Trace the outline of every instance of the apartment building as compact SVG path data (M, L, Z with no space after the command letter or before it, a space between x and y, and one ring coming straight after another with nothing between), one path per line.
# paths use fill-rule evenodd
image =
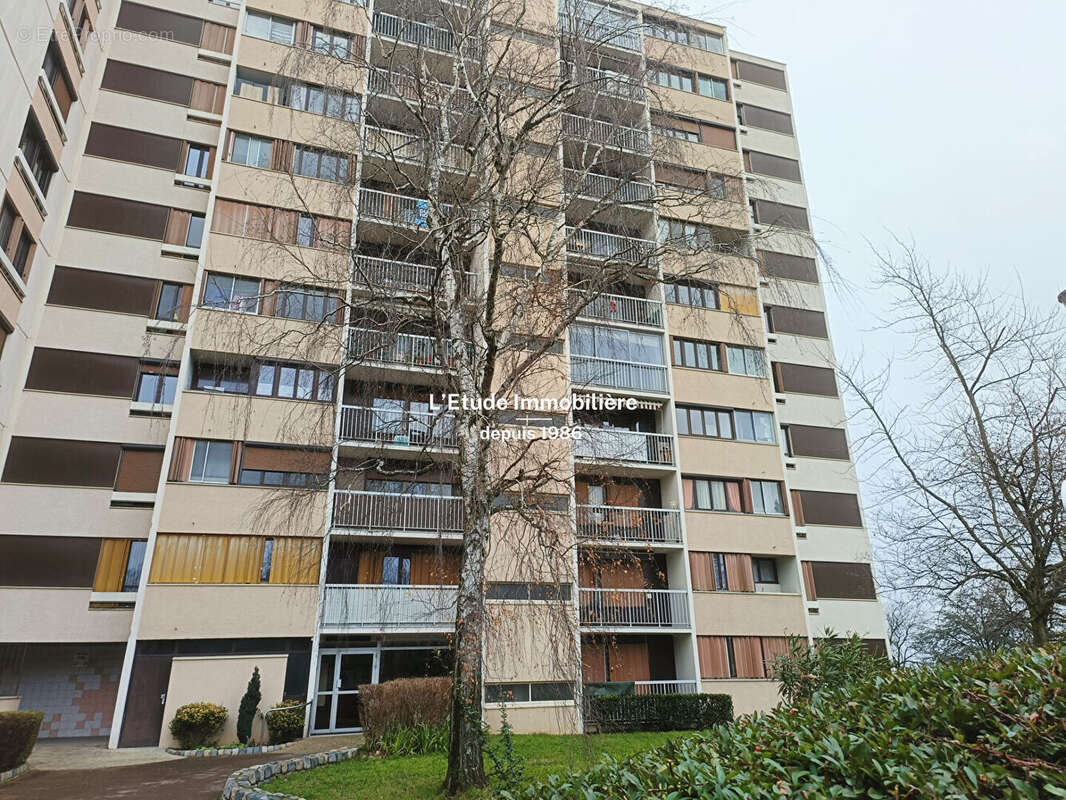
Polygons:
M359 729L359 684L448 672L463 509L453 473L457 437L429 407L425 390L443 369L438 344L415 329L385 332L343 313L343 300L380 286L402 299L404 287L433 285L436 269L425 252L395 245L424 215L423 200L389 167L397 152L419 146L388 66L415 57L447 63L456 40L405 0L73 0L39 1L4 14L6 107L18 109L20 138L6 138L0 338L0 705L44 710L43 736L110 736L111 747L170 743L166 724L180 704L206 698L235 709L253 666L262 674L264 704L287 698L308 702L311 734ZM569 583L547 585L496 560L489 568L488 603L518 633L488 641L485 704L492 721L504 700L517 730L580 730L582 688L626 681L638 692L729 692L738 712L771 707L778 693L766 664L794 638L855 631L882 650L885 632L839 394L784 65L729 50L724 28L637 4L584 4L576 15L547 2L537 5L515 34L532 46L557 47L544 29L577 34L609 21L619 31L598 43L619 76L631 65L663 100L652 109L640 86L615 92L611 120L596 118L576 99L561 120L566 139L608 147L623 159L649 159L656 141L670 141L670 159L649 160L647 182L631 182L625 228L567 229L569 273L679 233L745 247L717 280L671 279L671 263L660 264L662 282L635 281L587 306L559 348L564 395L594 392L639 399L639 411L581 419L588 434L569 449L575 477L560 507L580 548ZM569 668L548 657L542 605L572 600L581 658ZM651 201L663 187L698 189L716 201L712 220ZM279 485L301 490L299 506L271 506ZM351 478L334 468L371 459L379 465ZM373 358L344 366L346 348L373 352ZM618 181L604 168L592 188Z

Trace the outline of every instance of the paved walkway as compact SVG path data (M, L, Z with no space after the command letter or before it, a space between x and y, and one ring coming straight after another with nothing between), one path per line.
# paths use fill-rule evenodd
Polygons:
M294 742L283 750L258 755L211 758L186 758L166 756L167 760L135 763L125 762L125 766L113 766L114 751L97 752L99 760L95 768L82 768L82 757L98 748L83 746L76 760L71 760L78 768L36 770L0 787L0 800L143 800L216 800L228 775L237 769L261 763L358 744L362 736L339 736L312 737ZM67 744L69 753L74 754L79 748ZM137 751L161 751L157 748L136 748Z

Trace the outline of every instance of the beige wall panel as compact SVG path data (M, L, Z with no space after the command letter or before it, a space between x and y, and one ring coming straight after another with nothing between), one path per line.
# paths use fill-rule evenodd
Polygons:
M806 636L805 606L801 595L772 594L766 593L703 592L695 591L693 595L696 631L698 635L796 636Z
M229 353L238 353L281 359L324 363L337 363L340 357L342 330L340 325L324 325L317 331L315 323L203 308L193 309L190 325L191 346L196 349Z
M17 421L12 429L16 435L66 439L91 439L99 441L164 445L169 426L169 417L130 416L130 399L27 390L24 394Z
M212 233L208 242L206 265L208 269L254 277L341 289L346 273L346 266L350 258L348 251L333 251L280 244L224 234Z
M238 14L236 10L212 3L205 4L197 0L167 0L165 7L176 12L199 17L232 27L236 25Z
M19 297L9 282L4 279L0 279L0 313L7 322L14 326L22 304L22 298Z
M338 3L332 0L255 0L251 7L259 11L326 24L335 28L365 35L368 29L366 10L361 6L352 4Z
M195 260L162 256L160 241L75 229L66 229L56 261L59 264L186 283L192 284L197 266Z
M308 637L314 633L314 618L317 607L317 586L262 585L149 585L144 595L144 609L138 636L145 639L255 637Z
M691 142L657 135L653 140L653 150L656 160L671 163L733 175L739 175L742 171L742 163L739 151L721 148L697 142Z
M508 721L515 733L575 734L579 732L579 717L575 703L563 704L523 704L509 705L507 709ZM493 732L498 732L501 726L502 716L499 708L491 705L485 708L485 722Z
M237 49L238 63L243 66L271 73L288 75L313 83L336 86L357 94L363 94L363 70L354 63L346 65L331 57L296 50L287 46L247 36L242 36ZM294 14L303 17L301 11Z
M88 488L0 484L0 508L5 510L0 516L0 533L35 535L147 538L152 512L152 508L110 508L112 488Z
M764 347L765 337L762 317L736 314L730 311L707 310L688 306L667 304L667 315L670 335L674 336L707 340L754 347Z
M789 474L790 487L794 489L807 489L823 491L854 493L858 492L858 480L854 464L850 461L843 460L795 457L789 460L795 461L797 466Z
M564 603L526 602L493 602L488 605L489 617L485 671L485 680L491 682L537 681L573 681L576 674L573 607Z
M23 217L27 229L34 239L39 242L44 225L44 221L27 184L20 171L13 169L6 185L6 191L16 210ZM49 193L51 198L46 207L51 208L56 199L62 192L57 191ZM59 179L58 174L55 179Z
M576 543L568 514L545 515L544 527L553 523L557 538L553 541L548 539L546 531L538 531L535 526L512 513L500 513L493 516L491 530L491 543L486 565L486 580L507 582L524 581L553 583L572 582L574 575L573 553Z
M351 187L344 184L289 175L285 173L225 162L219 164L216 183L219 196L335 217L350 219L354 208Z
M218 744L227 744L237 740L236 723L240 703L254 668L259 667L262 699L259 705L260 711L273 707L282 699L287 658L284 654L202 657L177 657L172 660L171 671L163 717L164 722L159 743L161 747L179 747L178 741L169 733L169 725L179 707L188 703L206 701L224 706L229 713L218 739ZM252 734L258 743L265 738L265 727L258 717L253 721Z
M89 609L91 591L87 588L51 588L5 587L0 590L0 605L4 612L0 615L0 642L33 642L37 643L60 642L125 642L129 636L133 608L107 609Z
M791 423L830 427L845 427L846 417L842 401L837 397L829 397L789 393L784 396L786 402L777 406L779 419L783 423Z
M666 202L660 202L658 208L660 216L683 219L704 224L747 231L749 227L749 208L742 202L718 201L697 201L697 203L685 202L675 191L668 195Z
M820 285L776 278L769 278L770 285L762 289L762 300L765 305L783 305L825 312L826 308L825 298Z
M867 532L862 528L853 528L809 525L804 527L807 537L797 541L798 557L802 560L823 561L868 562L872 560L872 551Z
M706 693L730 694L733 699L734 716L738 716L756 711L764 712L772 709L780 702L779 685L776 681L760 679L734 680L724 680L702 680L702 691Z
M771 360L827 367L834 365L834 357L830 341L819 337L801 336L784 333L775 333L777 340L768 345Z
M725 101L690 92L658 86L652 86L653 92L652 100L653 104L661 103L663 110L669 113L674 113L710 122L714 122L732 127L736 125L735 107L731 101Z
M76 349L136 357L178 361L181 357L185 338L178 335L146 333L147 317L57 306L48 306L45 311L43 323L37 342L37 346L64 349Z
M705 437L679 436L680 467L682 472L688 474L772 480L782 480L782 471L779 446L775 444L754 443Z
M791 114L792 108L789 94L782 90L747 80L733 79L735 95L738 102L751 104L773 110ZM754 61L756 60L743 55L742 60ZM781 68L781 64L771 64L777 68Z
M650 36L644 36L645 51L649 60L657 61L693 70L723 78L729 78L731 74L730 66L726 56L697 48L670 42Z
M194 438L230 439L257 442L274 442L307 445L329 446L332 440L335 405L322 403L219 394L211 392L187 391L183 395L180 414L176 426L176 435Z
M338 121L322 115L299 111L257 100L234 96L231 101L228 122L229 127L234 130L295 142L321 145L322 141L350 142L352 151L358 147L358 126Z
M739 515L722 512L700 511L685 511L685 520L687 543L690 551L749 553L759 555L792 556L795 551L791 520L787 518L758 515Z
M33 84L34 90L31 105L35 112L42 131L53 155L60 161L64 147L64 142L57 126L51 114L39 82L35 80ZM54 179L58 180L62 176L56 175ZM49 207L53 206L50 201Z
M681 368L674 366L672 370L676 403L712 404L727 407L754 410L770 410L774 409L772 384L767 380L745 376L724 374L711 371L686 368Z
M83 159L78 182L78 191L106 195L130 196L138 201L203 213L207 210L208 191L176 186L174 182L175 169L161 169L90 156Z
M738 130L738 136L739 146L743 149L749 149L794 159L800 159L798 144L795 136L790 135L755 127L746 126Z
M836 636L844 636L856 633L863 638L885 638L884 610L878 600L840 600L819 598L818 602L819 614L809 616L810 633L816 637L823 635L825 631L832 630Z
M686 257L679 254L666 254L663 260L663 270L666 275L676 274L739 286L756 287L758 283L758 268L755 260L731 255L722 255L711 257L704 253Z
M289 498L283 491L257 487L182 483L167 483L159 523L159 530L163 532L208 533L231 533L285 536L321 536L324 530L327 492L317 492L312 495L301 495L302 500L298 509L270 514L271 504Z
M183 106L107 90L99 93L93 120L97 122L206 143L213 145L217 143L219 135L219 126L188 118L188 109Z
M228 65L197 58L198 48L176 41L169 41L160 37L151 37L126 31L113 43L109 58L130 63L148 65L153 68L183 75L218 84L226 84L228 77Z
M807 207L808 200L804 185L798 182L749 172L746 179L747 190L750 197L798 206Z

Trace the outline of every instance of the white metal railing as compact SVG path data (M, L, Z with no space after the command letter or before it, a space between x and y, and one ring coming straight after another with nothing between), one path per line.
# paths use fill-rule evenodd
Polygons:
M469 106L469 95L464 92L463 87L430 80L420 81L411 76L387 69L371 68L368 74L368 94L396 98L403 100L414 101L438 106L446 102L452 110L459 111Z
M577 304L584 304L578 314L579 318L601 320L658 328L663 326L663 304L658 300L615 294L599 294L589 298L587 293L581 290L570 290Z
M645 91L643 86L635 77L622 73L586 66L584 72L582 83L588 85L593 91L637 101L643 101Z
M573 440L572 449L575 457L602 460L631 462L655 465L670 465L674 464L673 451L673 437L668 434L653 433L606 427L581 427L581 438Z
M650 138L647 131L631 127L572 114L562 114L562 128L564 135L575 138L583 142L605 145L640 152L647 152L650 148Z
M437 268L433 266L355 254L353 258L353 268L352 281L360 285L376 287L408 287L426 289L432 288L436 280Z
M634 681L635 694L640 695L685 694L696 694L700 692L699 682L694 680L648 680L646 681Z
M463 501L461 497L388 493L351 490L335 490L333 502L333 526L340 528L354 528L372 531L427 533L461 533L464 525Z
M636 13L613 6L581 0L572 6L567 5L560 8L560 26L566 31L598 43L606 44L633 51L641 51L641 38Z
M665 394L667 390L667 375L665 366L613 360L585 356L571 355L570 362L572 383L576 385L586 385Z
M379 155L397 160L423 163L425 156L424 139L416 135L401 131L373 126L367 126L366 131L364 149ZM459 145L453 144L444 148L442 154L445 167L462 170L470 168L472 161L470 154Z
M422 335L398 333L361 328L354 328L349 331L349 358L354 361L373 361L412 366L447 366L451 361L453 348L459 343Z
M579 592L581 624L588 627L638 627L689 628L688 591L676 589L593 589L581 588Z
M681 530L681 511L677 509L666 509L597 505L576 505L576 521L577 535L580 540L587 540L648 544L678 544L682 543Z
M395 224L420 228L428 228L430 208L430 200L373 189L360 188L359 216L381 220ZM447 214L451 207L446 204L440 204L441 212Z
M655 196L655 187L651 182L638 180L624 180L611 176L571 169L564 169L564 184L567 192L600 200L609 200L616 203L643 203L652 201Z
M452 52L455 47L455 39L452 31L429 24L415 21L380 12L373 12L373 31L380 35L424 47L446 52Z
M340 441L356 441L410 445L430 444L445 447L456 447L458 443L452 415L406 410L344 405L342 409L340 432Z
M617 234L585 229L576 229L568 225L564 231L567 238L567 250L569 254L588 258L605 259L613 259L635 263L645 259L654 251L657 245L655 241Z
M396 628L446 628L454 625L456 611L457 587L416 586L326 585L324 589L322 620L324 626L337 627Z

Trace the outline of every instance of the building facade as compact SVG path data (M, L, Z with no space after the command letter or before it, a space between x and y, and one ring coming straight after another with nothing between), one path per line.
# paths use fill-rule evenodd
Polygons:
M109 736L112 747L170 743L166 724L182 703L209 699L235 709L253 666L262 673L264 707L286 697L308 702L310 733L359 729L358 686L401 676L447 674L463 513L448 467L455 435L434 429L419 377L442 369L425 337L406 331L384 333L339 311L360 287L433 284L433 267L392 247L397 231L418 225L419 197L390 173L386 156L418 142L401 121L402 97L380 75L399 58L448 59L455 40L405 0L372 0L372 8L342 0L39 0L5 12L6 127L0 311L0 706L44 710L43 736ZM562 115L564 169L567 138L639 157L669 139L671 158L655 160L624 230L572 230L568 269L595 268L597 258L690 228L683 210L650 202L658 187L698 188L718 202L716 218L699 223L717 240L744 242L748 252L719 280L681 279L628 288L589 305L560 346L567 394L590 391L640 399L639 413L599 419L569 454L575 475L566 509L579 550L565 594L579 623L580 665L567 670L545 658L536 620L545 587L498 564L489 568L488 602L520 631L505 648L488 643L485 705L492 720L504 698L518 730L580 729L581 686L631 681L636 692L729 692L738 712L771 707L778 693L766 664L794 638L855 632L883 651L885 633L837 382L784 65L730 50L722 27L634 4L585 4L575 13L546 2L534 8L515 33L534 46L557 47L545 29L581 33L608 20L619 30L596 45L623 72L632 63L661 99L653 108L642 91L619 91L614 104L631 107L631 125L594 117L577 102ZM348 482L330 468L372 456L390 465ZM271 506L278 486L307 487L299 508ZM338 373L344 349L369 345L375 357ZM338 146L322 122L357 134L358 150ZM396 466L415 453L431 465L407 477ZM624 567L593 556L626 552ZM260 247L266 238L293 257Z

